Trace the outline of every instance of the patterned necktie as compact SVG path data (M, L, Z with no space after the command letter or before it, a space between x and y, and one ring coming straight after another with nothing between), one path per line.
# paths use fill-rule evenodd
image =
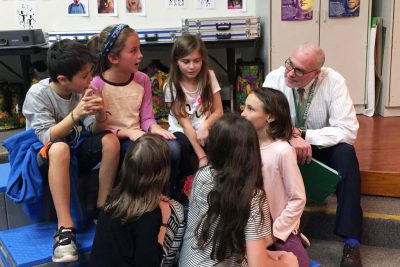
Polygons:
M298 101L299 115L302 116L303 116L305 109L305 89L303 88L298 88L297 91L299 97Z

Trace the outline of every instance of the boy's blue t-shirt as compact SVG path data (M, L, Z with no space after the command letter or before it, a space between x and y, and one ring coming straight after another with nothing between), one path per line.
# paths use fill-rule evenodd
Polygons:
M80 3L77 5L76 5L73 3L72 2L69 6L68 11L69 14L84 14L85 12L85 8L83 4L81 3Z

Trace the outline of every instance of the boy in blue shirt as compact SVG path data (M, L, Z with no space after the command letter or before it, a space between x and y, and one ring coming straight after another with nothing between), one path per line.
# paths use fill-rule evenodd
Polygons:
M73 3L70 4L68 8L68 14L86 14L85 7L81 2L80 4L80 0L74 0Z

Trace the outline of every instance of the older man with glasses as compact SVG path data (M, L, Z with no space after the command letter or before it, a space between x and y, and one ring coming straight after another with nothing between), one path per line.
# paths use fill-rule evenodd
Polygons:
M324 66L325 56L323 50L316 44L304 44L294 50L289 58L285 61L285 65L268 74L263 86L280 90L285 94L289 102L293 127L293 136L289 143L296 149L298 164L308 164L313 157L338 171L342 178L336 187L337 201L337 207L335 225L335 234L345 239L341 266L362 266L359 247L361 238L362 226L362 211L360 203L360 172L358 162L353 144L356 138L359 126L353 104L345 80L342 75L330 68Z

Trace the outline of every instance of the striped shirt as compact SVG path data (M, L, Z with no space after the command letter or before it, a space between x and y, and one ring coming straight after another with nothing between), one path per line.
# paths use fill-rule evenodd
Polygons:
M208 210L207 196L214 186L214 178L210 166L206 166L198 171L194 179L191 195L189 201L189 209L187 227L185 234L179 262L179 266L186 267L229 266L247 266L246 259L241 263L237 263L234 257L222 262L219 263L211 259L212 244L210 244L203 250L197 249L197 241L195 231L200 219ZM252 199L250 215L245 230L245 240L254 240L267 237L271 235L271 223L269 213L269 208L267 198L265 201L262 208L266 215L264 221L264 225L261 224L261 215L258 206L260 195L259 193ZM217 222L211 228L211 235L213 235Z
M184 216L184 210L182 205L176 201L170 198L169 205L171 210L171 214L167 223L168 225L163 244L163 258L161 266L163 267L174 266L176 262L179 257L179 251L181 246L186 224Z

